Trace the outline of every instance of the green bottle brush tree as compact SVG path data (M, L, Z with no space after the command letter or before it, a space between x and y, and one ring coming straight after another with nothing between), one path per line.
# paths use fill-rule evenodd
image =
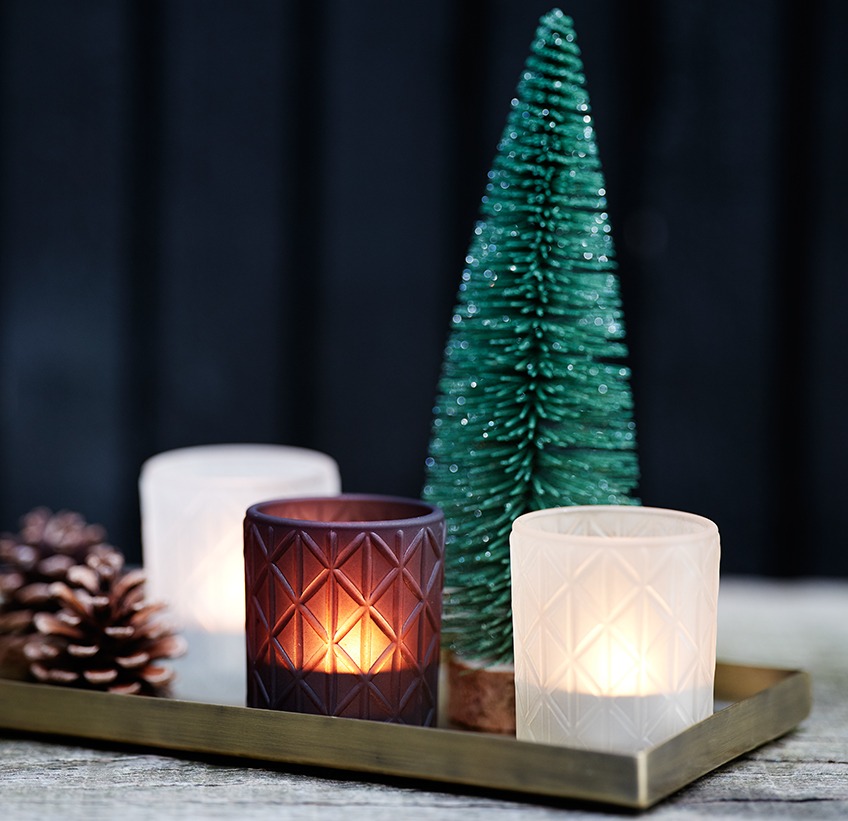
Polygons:
M434 415L424 498L444 508L448 525L444 632L455 655L489 664L512 662L509 543L512 520L525 512L564 505L633 503L638 471L622 312L605 190L582 66L571 19L555 9L540 20L498 148L466 259L445 353Z

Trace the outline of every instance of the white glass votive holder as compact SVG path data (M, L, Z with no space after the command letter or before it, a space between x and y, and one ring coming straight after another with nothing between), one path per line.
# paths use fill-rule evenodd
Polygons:
M629 753L652 747L713 714L713 698L720 549L718 528L710 520L693 514L638 506L575 506L531 512L515 520L510 538L515 662L516 719L517 739L580 748Z
M142 547L148 599L166 601L171 616L187 636L190 658L183 664L175 664L178 673L177 692L181 697L234 702L244 702L246 669L244 659L245 613L243 543L243 518L248 507L264 500L300 496L336 495L341 489L337 462L323 453L301 448L267 444L218 444L173 450L155 455L143 464L139 482L142 523Z

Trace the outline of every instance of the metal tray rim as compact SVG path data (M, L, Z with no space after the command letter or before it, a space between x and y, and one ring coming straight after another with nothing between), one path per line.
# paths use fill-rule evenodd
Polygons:
M637 809L647 808L719 766L790 731L808 715L812 704L810 677L803 671L718 663L716 670L716 696L733 702L710 717L660 745L628 756L521 742L513 738L453 729L414 727L179 700L118 695L0 679L0 728L19 732L140 746L171 754L189 753L335 770L459 786L551 800L598 802Z

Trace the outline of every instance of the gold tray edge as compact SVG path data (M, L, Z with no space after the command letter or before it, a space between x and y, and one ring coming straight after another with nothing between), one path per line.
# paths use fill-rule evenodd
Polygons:
M776 679L772 684L717 711L713 716L653 749L647 753L649 778L643 783L639 807L644 808L654 804L707 773L789 732L808 716L812 707L812 686L809 674L800 670L784 670L735 666L738 671L752 671L756 680L764 674L774 674Z
M134 745L165 751L221 756L397 777L559 799L593 801L643 810L721 765L791 730L808 715L812 702L809 676L804 671L722 664L717 666L717 690L724 685L736 702L655 748L627 756L520 742L512 738L449 729L413 727L175 700L116 695L0 679L0 728L22 732Z

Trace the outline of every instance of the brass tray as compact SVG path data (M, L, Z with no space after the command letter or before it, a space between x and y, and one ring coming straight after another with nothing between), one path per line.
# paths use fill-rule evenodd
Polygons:
M809 714L811 703L810 678L806 672L722 664L717 665L716 698L732 702L703 721L660 745L628 755L592 752L517 741L513 738L451 729L413 727L358 720L324 717L176 700L107 694L0 679L0 729L140 746L166 752L242 758L246 760L342 770L381 778L389 776L548 799L599 802L639 809L647 808L717 767L789 731Z

